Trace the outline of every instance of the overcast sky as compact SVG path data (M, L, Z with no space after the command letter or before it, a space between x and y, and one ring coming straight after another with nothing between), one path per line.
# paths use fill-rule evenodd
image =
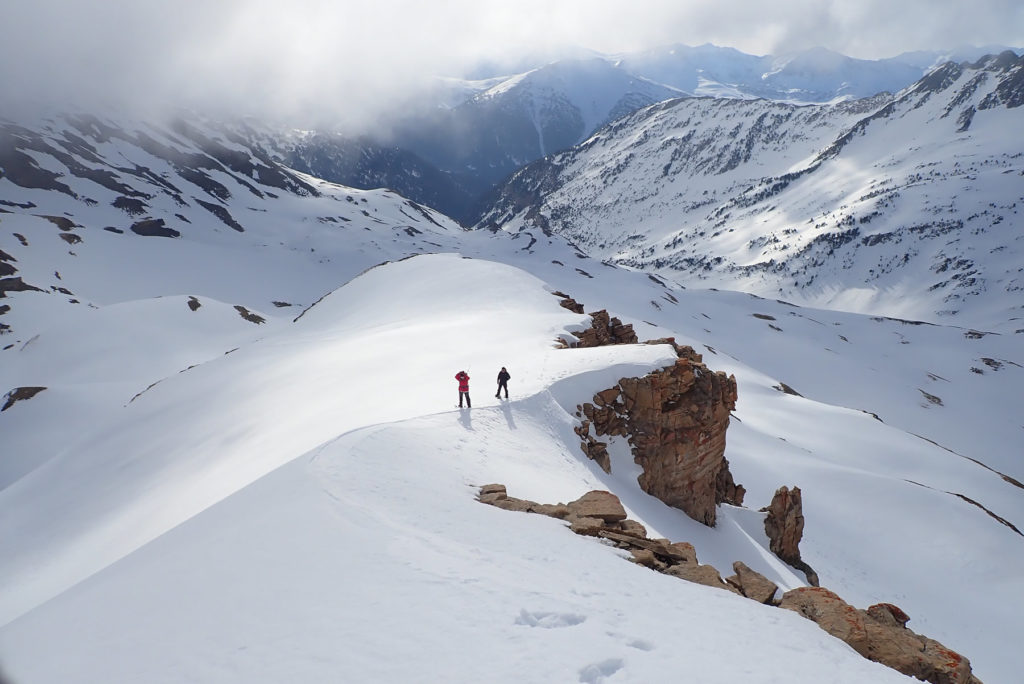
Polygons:
M436 0L369 0L362 2L311 0L0 0L0 112L28 102L83 103L86 97L121 98L137 103L220 102L241 113L329 106L369 112L393 102L392 94L407 90L428 73L455 73L475 60L570 44L610 53L676 43L697 45L709 42L755 54L778 54L821 45L851 56L871 59L893 56L905 51L996 44L1024 47L1024 2L1020 0L689 0Z

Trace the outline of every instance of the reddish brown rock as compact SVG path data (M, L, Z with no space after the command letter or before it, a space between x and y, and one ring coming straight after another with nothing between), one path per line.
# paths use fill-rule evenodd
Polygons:
M570 530L576 534L587 536L599 536L599 534L604 528L606 524L602 519L594 517L582 517L571 515L568 519L570 526Z
M880 623L889 624L893 626L905 627L910 618L903 610L891 603L881 603L870 606L867 610L868 615Z
M909 620L903 611L891 604L876 604L867 611L855 609L829 590L813 587L802 587L785 593L780 602L780 607L792 610L815 622L826 631L847 643L862 656L890 667L900 672L934 684L981 684L973 675L968 659L929 638L919 635L905 627L905 620Z
M733 565L735 575L725 579L728 583L736 587L743 596L764 604L773 604L775 595L778 590L778 586L740 561L735 561Z
M484 503L492 504L496 504L496 502L504 500L508 498L505 486L500 484L489 484L481 487L478 496L478 500Z
M799 487L790 488L783 486L776 491L769 506L762 510L767 512L764 525L766 533L770 541L770 549L781 559L788 562L800 559L799 543L802 537L804 526L804 518L802 512L802 495Z
M673 565L664 571L666 574L699 584L738 593L737 589L723 580L718 570L711 565L689 564Z
M585 348L618 344L626 344L637 343L638 339L631 324L623 324L620 319L610 316L606 310L601 310L590 314L592 321L590 328L572 334L578 338L578 342L573 346Z
M723 502L741 505L745 491L735 484L724 456L725 434L736 399L736 378L709 370L690 347L679 347L672 343L680 357L673 365L640 378L622 378L616 387L596 394L593 402L582 405L582 412L597 435L627 435L635 460L645 471L637 478L644 491L681 510L702 523L713 526L716 519L716 505Z
M584 435L584 440L581 444L581 449L588 458L595 461L602 469L606 473L611 473L611 463L610 456L607 450L607 443L598 441L589 435Z
M579 534L599 537L628 552L633 562L665 574L719 589L725 589L759 602L792 610L813 621L834 636L843 640L863 656L933 684L982 684L972 675L969 661L936 641L913 632L905 627L910 618L895 605L886 603L876 604L866 610L858 610L830 591L815 587L805 587L786 592L776 605L773 598L777 590L776 585L741 562L732 564L736 575L725 580L714 566L699 564L693 546L685 542L671 542L666 539L648 539L642 524L627 519L618 498L607 491L591 491L570 504L544 504L508 497L504 485L492 484L481 487L478 500L504 509L538 513L563 519L569 522L571 530Z
M584 313L584 309L583 305L567 295L558 291L551 293L560 298L559 304L563 307L575 313L582 314Z
M818 587L818 573L800 557L800 541L804 535L804 506L800 488L796 486L792 488L781 486L776 491L768 507L760 510L767 513L765 517L765 532L768 536L769 546L775 555L807 575L807 583L813 587Z
M596 490L588 492L578 499L567 504L572 514L581 517L588 517L597 518L605 522L618 522L626 519L627 515L618 497L609 492Z
M642 539L647 538L647 531L643 524L627 518L619 523L619 528L624 534Z
M799 544L804 528L804 518L802 512L802 494L798 487L789 488L784 486L777 490L769 506L760 510L767 513L765 520L765 530L770 542L770 550L788 564L804 572L809 584L816 587L819 582L816 572L800 558Z

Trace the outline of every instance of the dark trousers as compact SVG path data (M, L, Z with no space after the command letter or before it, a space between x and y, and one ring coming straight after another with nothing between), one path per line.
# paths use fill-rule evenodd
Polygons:
M504 390L506 399L508 398L508 394L507 381L499 381L498 388L497 392L495 396L498 398L503 388Z
M466 405L467 407L471 407L470 396L468 391L463 391L459 390L459 407L461 408L463 404L463 397L465 397Z

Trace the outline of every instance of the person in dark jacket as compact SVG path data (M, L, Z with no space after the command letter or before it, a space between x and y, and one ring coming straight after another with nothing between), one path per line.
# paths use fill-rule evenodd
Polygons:
M467 408L471 408L471 405L469 391L469 381L470 377L464 370L460 370L455 376L455 378L459 384L459 407L462 408L463 404L463 397L465 397L466 405Z
M503 388L505 392L505 398L508 399L508 390L507 383L510 378L510 375L505 367L502 367L497 376L498 390L496 394L496 398L500 398L500 394Z

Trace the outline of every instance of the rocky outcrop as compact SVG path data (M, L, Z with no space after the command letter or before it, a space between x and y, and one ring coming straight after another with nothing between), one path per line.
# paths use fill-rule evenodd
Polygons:
M25 283L21 277L12 277L0 278L0 298L6 297L6 293L14 291L19 292L30 291L45 292L41 288Z
M595 394L592 402L579 406L579 415L583 420L575 431L582 437L582 450L608 472L607 444L590 435L591 427L597 436L625 436L631 446L635 462L644 469L638 481L645 491L703 523L713 527L716 520L716 504L725 502L741 506L745 491L733 481L725 455L725 434L737 397L735 377L709 370L692 348L676 346L673 340L659 340L651 343L671 343L679 357L673 365L639 378L624 378L614 387Z
M788 564L804 572L811 586L818 586L819 581L816 572L801 559L799 544L804 530L804 518L802 512L802 494L798 487L789 488L784 486L775 491L771 504L767 507L760 510L766 513L764 525L766 533L769 539L771 551Z
M11 390L4 395L2 408L0 406L0 411L5 411L11 408L16 402L28 400L40 392L44 391L47 387L30 386L32 387L18 387Z
M856 609L829 590L815 587L803 587L784 593L779 606L794 611L817 623L821 628L850 645L853 649L866 658L886 665L900 672L934 684L980 684L979 680L973 676L969 660L932 639L915 633L905 627L909 617L893 604L877 604L865 610Z
M592 321L591 326L581 331L571 333L579 340L566 346L584 348L620 344L634 344L639 342L638 338L631 324L624 324L620 319L610 316L606 310L600 310L590 314ZM582 314L582 306L570 298L566 298L561 301L561 306Z
M537 513L565 520L573 532L581 535L598 537L630 552L633 562L665 574L740 594L738 587L723 580L718 570L712 566L699 564L693 546L686 542L671 542L666 539L648 539L646 530L641 523L628 519L618 497L608 491L591 491L569 504L543 504L507 496L505 485L489 484L480 488L479 501L507 510Z
M558 291L551 293L560 298L559 305L575 313L582 314L584 313L584 306L568 295Z
M910 618L898 607L889 603L874 604L866 610L855 609L830 590L815 587L801 587L787 592L776 601L777 585L739 561L733 563L734 575L724 580L718 570L710 565L701 565L691 543L648 538L642 523L628 519L619 499L608 491L591 491L569 504L542 504L508 496L505 485L489 484L480 488L478 501L508 510L539 513L567 521L572 531L578 534L597 537L629 552L632 562L667 575L735 593L760 603L794 611L818 624L824 630L847 643L862 656L932 684L982 684L973 674L967 659L936 641L907 629L906 624Z

